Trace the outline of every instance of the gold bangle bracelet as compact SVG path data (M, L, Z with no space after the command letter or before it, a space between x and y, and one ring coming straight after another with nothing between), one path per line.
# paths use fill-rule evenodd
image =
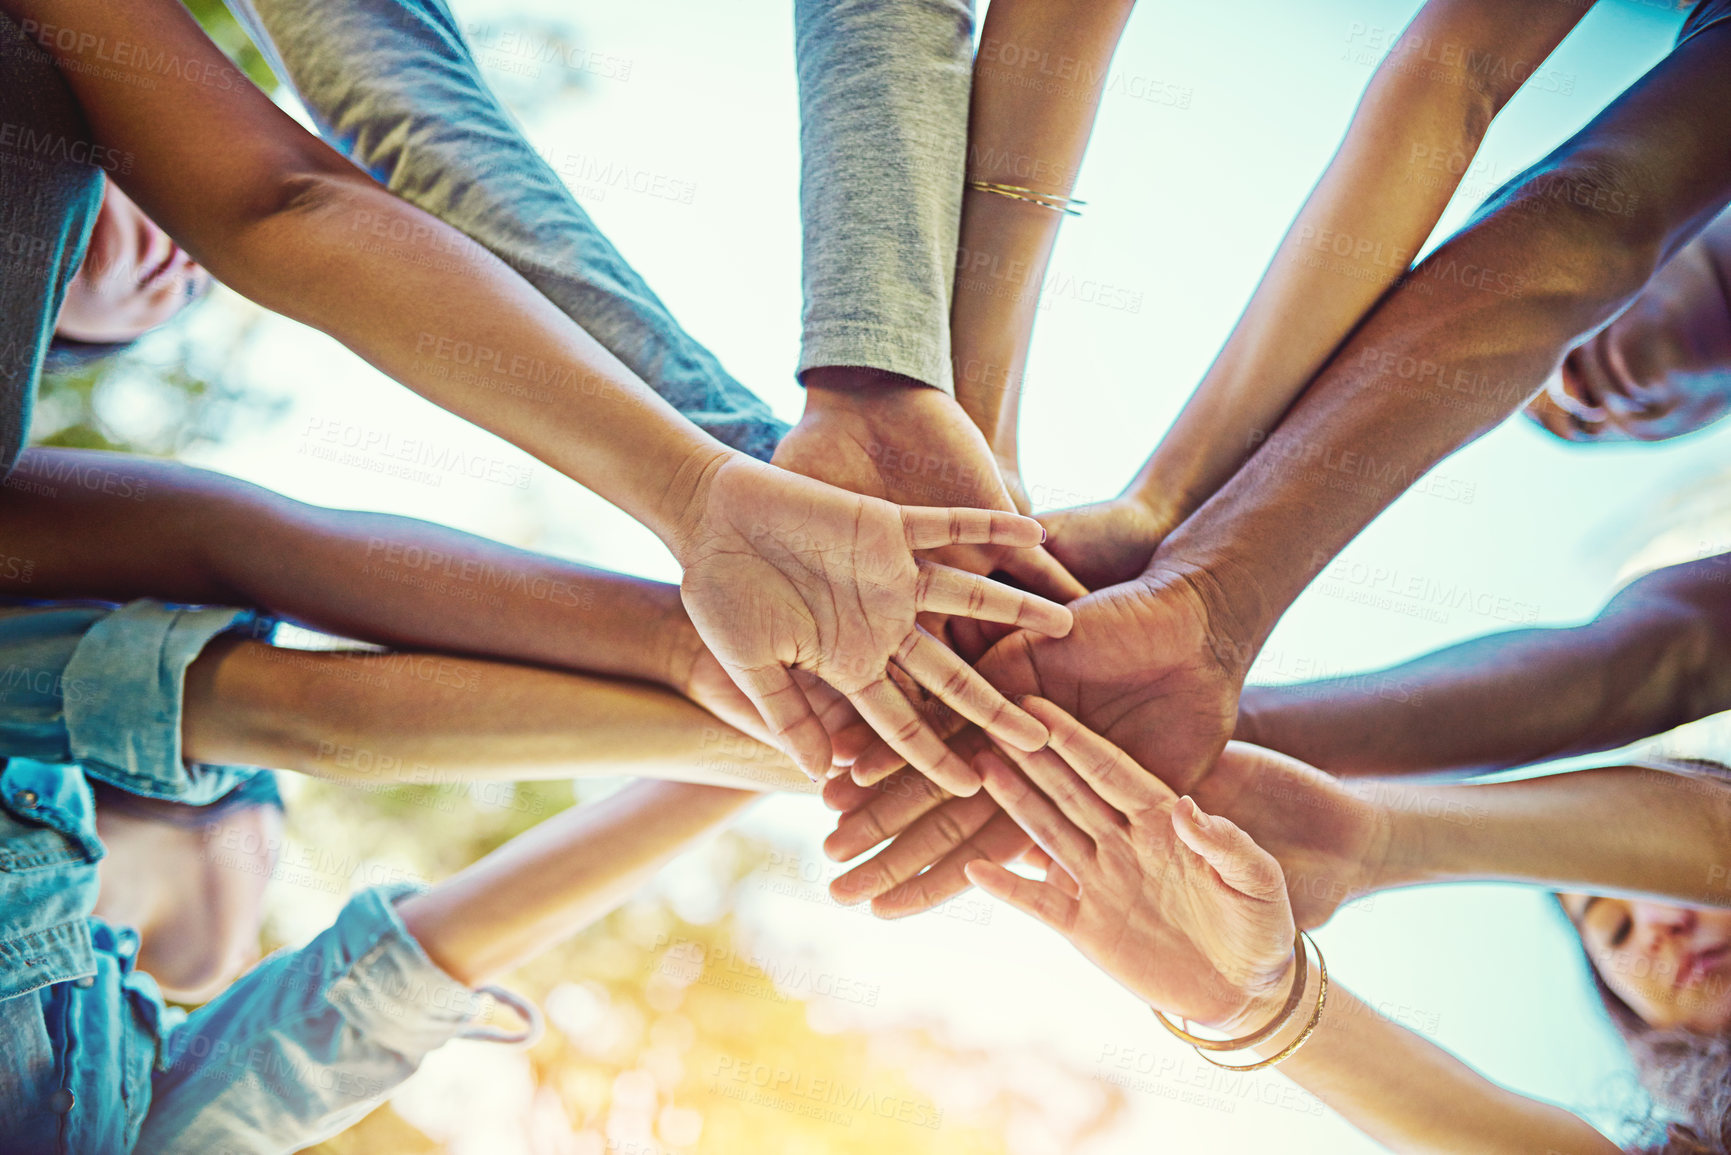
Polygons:
M1084 205L1085 201L1057 194L1050 194L1019 186L1014 186L979 180L969 179L966 183L967 187L1007 198L1037 205L1072 216L1082 215L1073 206Z
M1209 1039L1198 1036L1176 1026L1163 1012L1155 1008L1154 1013L1170 1033L1200 1051L1227 1052L1245 1050L1274 1036L1290 1022L1298 1008L1308 979L1308 959L1302 932L1295 932L1294 943L1295 962L1293 983L1285 1004L1275 1018L1265 1026L1252 1034L1234 1039Z
M1328 980L1326 964L1320 951L1311 940L1312 949L1317 949L1318 964L1320 972L1318 1000L1309 1021L1299 1035L1276 1055L1255 1063L1239 1065L1226 1064L1210 1058L1208 1054L1199 1052L1200 1057L1219 1068L1233 1072L1250 1072L1275 1066L1293 1055L1305 1044L1318 1027L1326 1001L1328 990Z

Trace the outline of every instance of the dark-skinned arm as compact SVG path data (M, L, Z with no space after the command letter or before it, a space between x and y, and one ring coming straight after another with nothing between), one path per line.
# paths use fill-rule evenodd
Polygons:
M1236 737L1284 752L1339 775L1491 771L1622 746L1731 707L1731 555L1720 555L1648 573L1615 595L1594 619L1579 626L1519 629L1476 638L1383 670L1311 682L1245 689Z

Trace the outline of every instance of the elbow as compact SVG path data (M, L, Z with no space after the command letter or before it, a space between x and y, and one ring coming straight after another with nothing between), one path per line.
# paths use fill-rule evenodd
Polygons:
M1579 153L1560 159L1552 157L1531 168L1484 202L1467 231L1507 237L1502 249L1512 260L1502 274L1518 286L1517 294L1552 315L1562 330L1557 336L1572 344L1596 331L1631 302L1667 257L1668 238L1664 220L1645 208L1654 201L1640 168L1614 156Z

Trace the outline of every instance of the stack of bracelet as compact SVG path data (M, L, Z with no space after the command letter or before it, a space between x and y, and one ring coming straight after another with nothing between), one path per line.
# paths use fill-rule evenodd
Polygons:
M1085 201L1062 195L1046 193L1020 186L1007 185L978 179L969 179L966 183L969 188L1037 205L1058 211L1066 215L1077 216L1081 215L1075 206L1084 205Z
M1317 1029L1329 991L1326 964L1319 949L1309 935L1301 930L1295 935L1294 946L1296 963L1293 985L1282 1011L1271 1023L1250 1035L1235 1039L1205 1039L1175 1025L1157 1008L1153 1013L1171 1033L1196 1049L1202 1059L1227 1071L1246 1072L1274 1066L1293 1055ZM1292 1021L1308 979L1307 942L1316 953L1320 976L1317 1002L1304 1028L1290 1043L1270 1058L1258 1062L1240 1065L1227 1064L1212 1058L1208 1052L1229 1052L1246 1050L1274 1037Z

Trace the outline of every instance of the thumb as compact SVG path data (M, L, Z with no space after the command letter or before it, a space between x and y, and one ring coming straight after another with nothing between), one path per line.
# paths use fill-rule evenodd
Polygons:
M1225 817L1206 815L1190 796L1183 796L1174 807L1171 820L1174 832L1181 841L1212 867L1223 883L1248 898L1268 902L1280 901L1287 896L1284 875L1277 861L1245 832Z

